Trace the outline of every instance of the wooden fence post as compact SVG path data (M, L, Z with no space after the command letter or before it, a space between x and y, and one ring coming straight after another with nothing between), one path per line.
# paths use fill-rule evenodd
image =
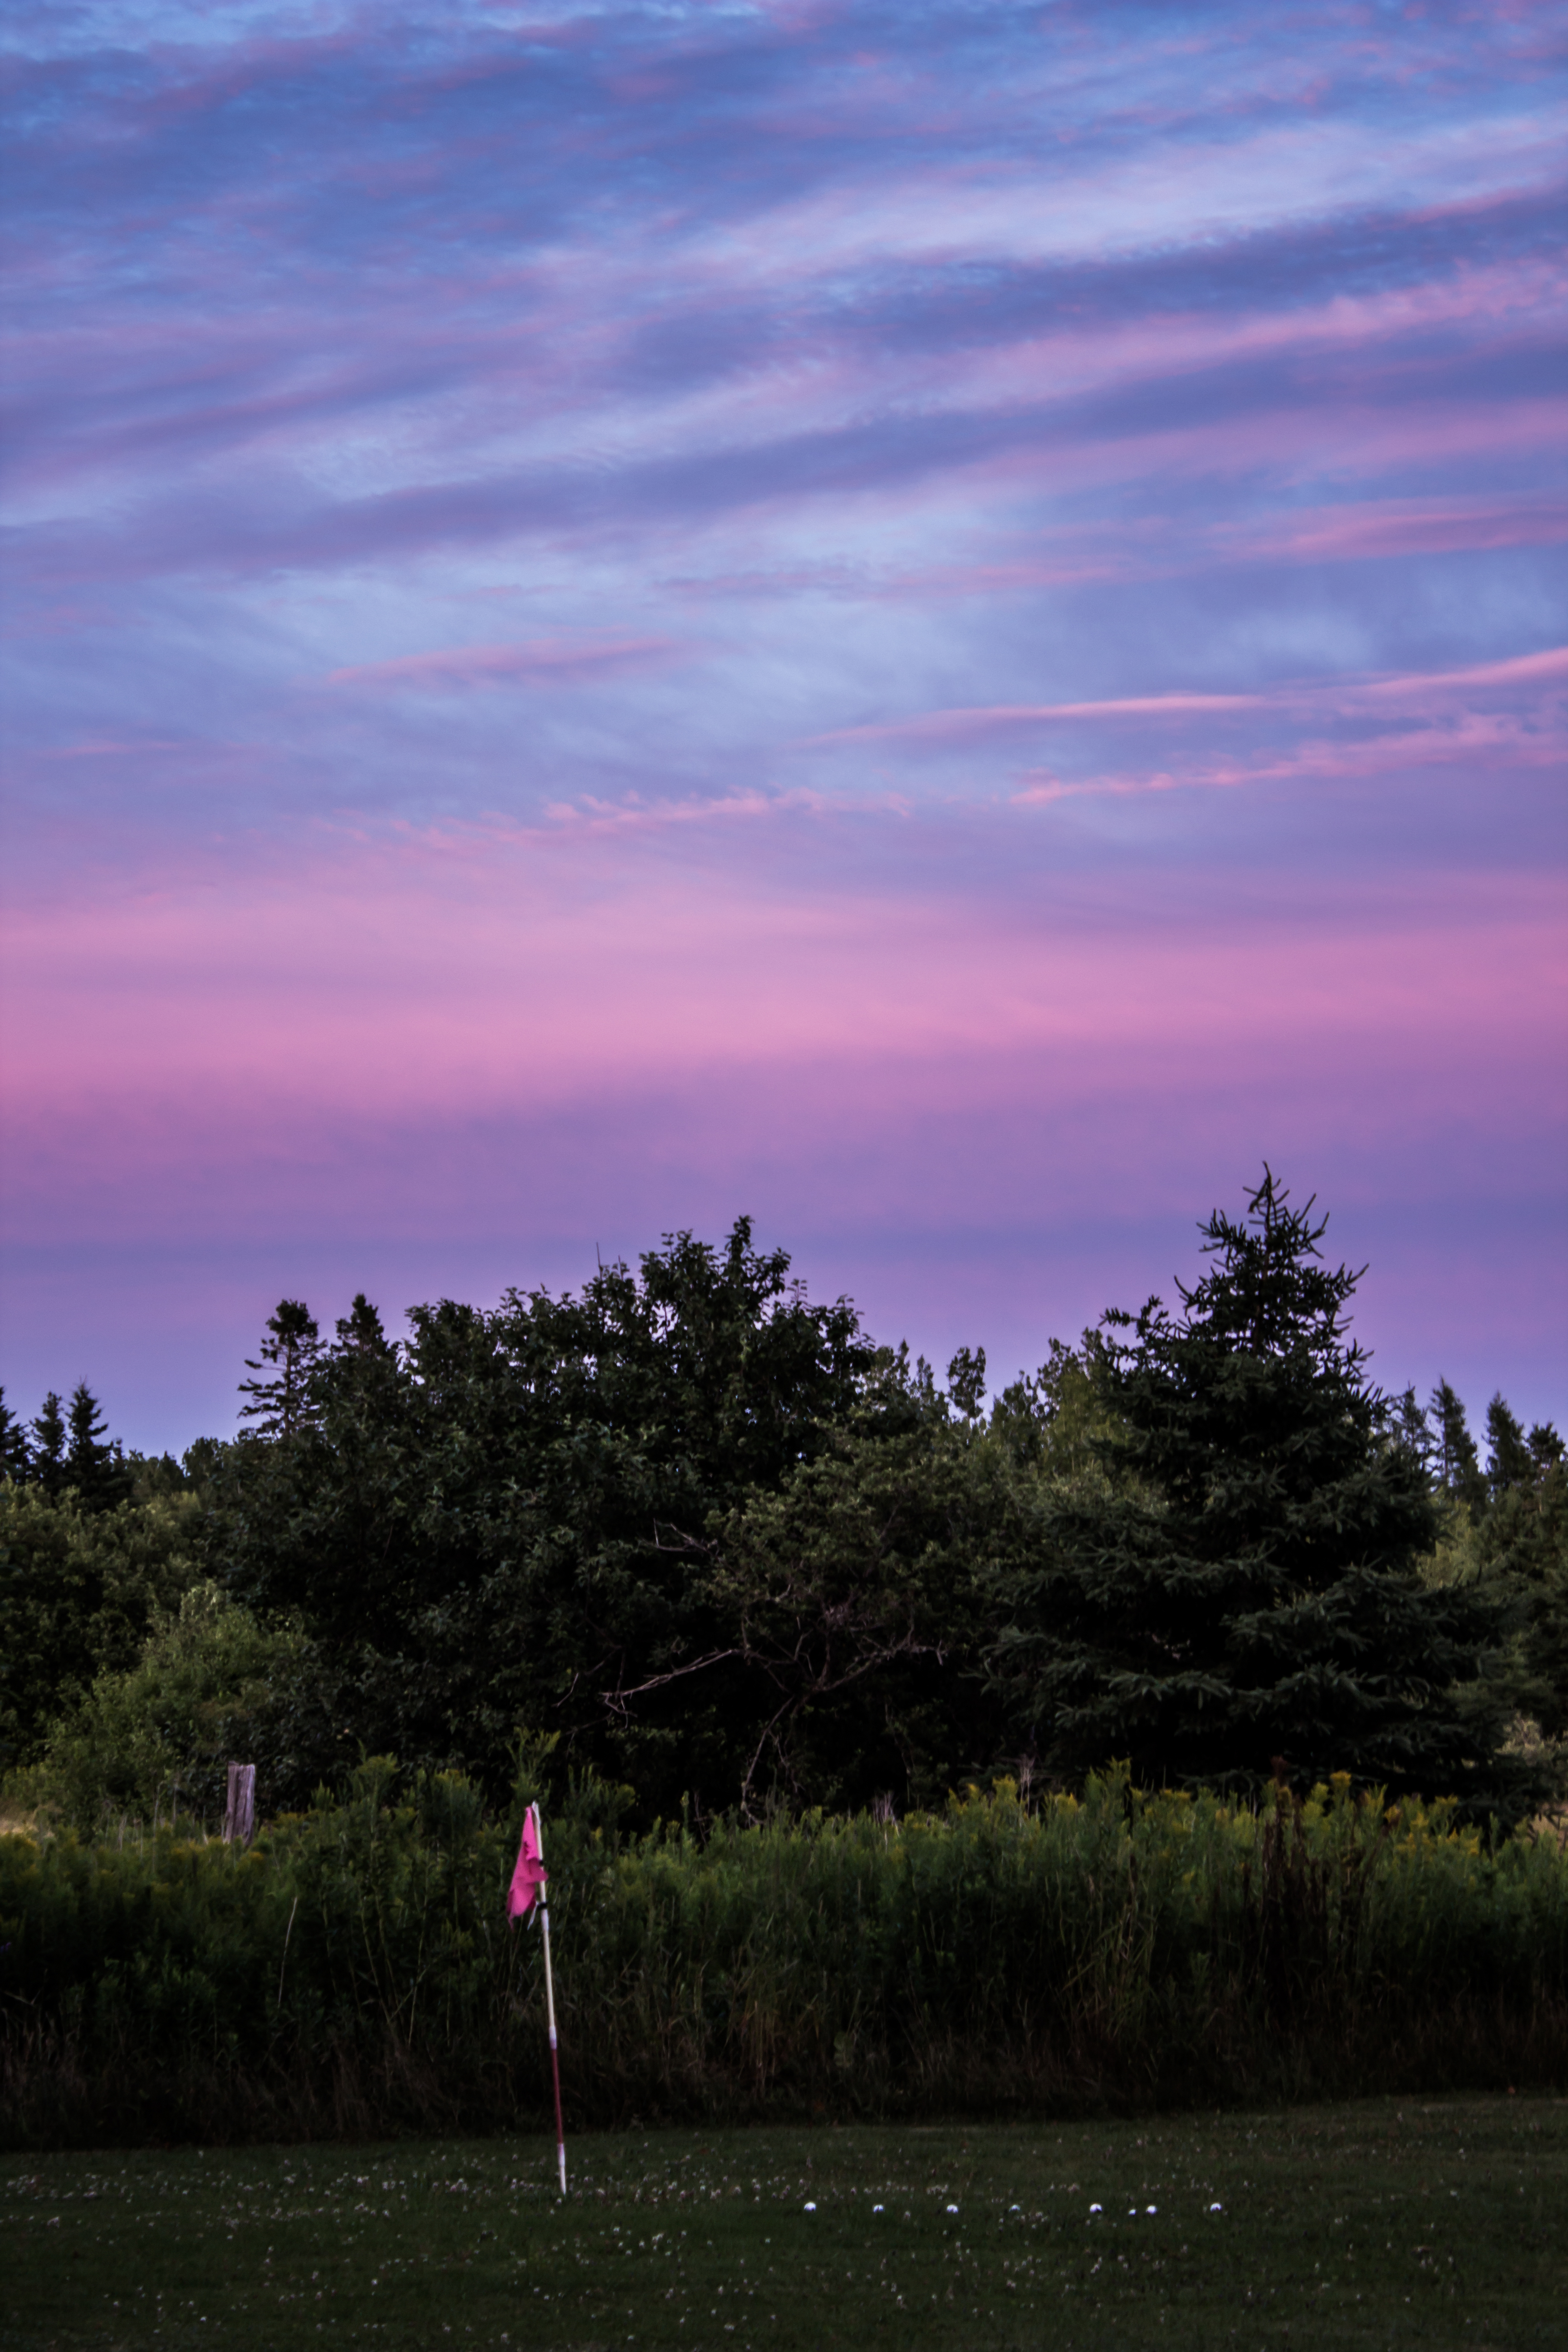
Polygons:
M256 1767L231 1761L227 1769L227 1801L223 1833L224 1842L247 1844L254 1833L254 1814Z

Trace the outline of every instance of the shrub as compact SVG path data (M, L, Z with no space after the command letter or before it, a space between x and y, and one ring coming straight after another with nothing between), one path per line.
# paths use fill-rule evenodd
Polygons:
M622 1837L616 1792L579 1781L546 1826L565 2091L576 2119L1065 2109L1568 2077L1568 1864L1553 1845L1458 1827L1452 1807L1357 1803L1344 1780L1299 1804L1279 1794L1254 1811L1204 1795L1140 1795L1114 1774L1031 1811L1007 1787L897 1824L865 1816ZM0 2054L7 2128L17 2144L110 2135L230 2137L504 2126L542 2117L548 2095L538 1936L503 1916L521 1805L494 1821L461 1775L401 1776L390 1759L371 1759L345 1799L275 1823L247 1853L172 1834L0 1841Z
M194 1493L153 1494L108 1510L92 1509L74 1489L54 1496L41 1484L24 1485L0 1478L0 1766L16 1767L37 1761L49 1724L79 1697L99 1673L131 1668L159 1612L174 1608L196 1577L203 1507Z
M88 1832L121 1813L153 1822L185 1812L209 1821L222 1814L227 1759L276 1748L284 1693L308 1646L298 1628L266 1629L209 1581L192 1586L174 1612L158 1612L139 1662L131 1671L100 1673L79 1706L56 1723L46 1742L42 1772L30 1776L32 1793L55 1801L70 1823Z

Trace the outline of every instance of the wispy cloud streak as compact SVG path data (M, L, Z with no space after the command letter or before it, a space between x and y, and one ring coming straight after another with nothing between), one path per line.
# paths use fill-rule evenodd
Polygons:
M356 1170L367 1231L466 1232L476 1209L451 1135L528 1134L531 1191L482 1209L516 1258L566 1246L590 1195L636 1239L762 1184L785 1234L858 1234L882 1185L912 1328L980 1279L945 1230L1017 1235L1031 1168L1053 1198L1185 1217L1286 1129L1311 1181L1375 1203L1447 1170L1430 1266L1465 1265L1471 1322L1489 1266L1544 1408L1568 1388L1558 1328L1518 1268L1563 1219L1568 1112L1541 1074L1568 1062L1550 942L1567 908L1563 214L1568 93L1559 12L1131 6L479 5L26 1L0 27L7 173L3 401L7 964L0 1019L15 1118L5 1213L14 1249L158 1229L185 1150L217 1244L265 1193L301 1248ZM39 1309L6 1381L61 1382ZM1482 1103L1512 1148L1491 1171L1457 1105ZM1203 949L1170 946L1173 908L1202 908ZM1038 1297L1077 1262L1053 1225ZM102 1266L48 1310L89 1317ZM1278 948L1253 909L1294 906ZM1270 1074L1269 1018L1298 1088ZM646 1155L604 1143L650 1120Z
M509 645L475 645L412 654L380 662L345 667L329 672L327 686L402 686L432 688L573 677L588 672L597 675L657 659L672 650L670 640L652 637L550 638Z

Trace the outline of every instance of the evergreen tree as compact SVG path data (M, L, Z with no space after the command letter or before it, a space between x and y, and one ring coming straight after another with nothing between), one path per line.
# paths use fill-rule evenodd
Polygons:
M1494 1504L1511 1488L1532 1486L1536 1478L1536 1467L1522 1426L1498 1391L1488 1406L1486 1425L1489 1446L1487 1475L1489 1499Z
M58 1393L49 1391L31 1428L31 1474L51 1495L59 1493L67 1482L65 1465L67 1430Z
M1478 1676L1494 1633L1495 1608L1474 1590L1427 1591L1415 1571L1436 1538L1438 1517L1419 1461L1389 1436L1387 1403L1367 1382L1363 1352L1345 1337L1357 1274L1323 1265L1318 1247L1328 1221L1294 1209L1268 1169L1240 1223L1216 1212L1203 1230L1210 1267L1173 1315L1152 1297L1136 1318L1112 1312L1105 1378L1121 1425L1094 1444L1099 1471L1044 1503L1034 1558L1013 1583L1014 1620L994 1650L996 1672L1020 1694L1047 1768L1068 1780L1124 1757L1142 1783L1258 1784L1279 1768L1310 1781L1346 1769L1363 1781L1490 1802L1500 1783L1479 1767L1502 1727L1463 1720L1449 1692Z
M1440 1379L1433 1393L1430 1409L1436 1423L1435 1463L1438 1482L1450 1496L1479 1511L1486 1502L1486 1486L1462 1402L1446 1380Z
M107 1426L97 1400L83 1381L72 1391L67 1412L68 1439L64 1470L65 1483L77 1490L87 1509L109 1509L130 1496L132 1480L118 1442L106 1443Z
M1548 1738L1559 1739L1568 1733L1568 1467L1563 1463L1562 1443L1551 1423L1533 1426L1527 1440L1499 1396L1488 1414L1493 1500L1481 1525L1478 1549L1480 1575L1509 1608L1515 1635L1498 1668L1498 1687L1512 1711L1536 1723ZM1568 1779L1568 1755L1559 1760Z
M26 1426L5 1403L4 1388L0 1385L0 1479L10 1478L18 1482L27 1478L32 1456Z
M1529 1433L1528 1444L1531 1455L1538 1475L1543 1477L1556 1465L1564 1461L1564 1443L1552 1423L1532 1424Z
M385 1359L391 1352L391 1344L387 1341L378 1310L368 1300L364 1293L355 1294L349 1317L338 1318L336 1325L337 1342L339 1350L352 1349L365 1357Z
M1403 1446L1426 1471L1433 1458L1434 1441L1426 1412L1418 1402L1414 1385L1409 1385L1403 1392L1388 1414L1388 1429L1392 1441Z
M321 1352L319 1328L304 1302L284 1298L268 1322L258 1360L246 1360L247 1370L262 1376L240 1383L240 1393L252 1401L242 1407L240 1418L257 1423L256 1435L292 1440L311 1425L314 1416L310 1378Z

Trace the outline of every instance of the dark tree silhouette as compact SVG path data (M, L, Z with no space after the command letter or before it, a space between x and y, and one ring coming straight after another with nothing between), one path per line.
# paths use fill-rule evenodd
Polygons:
M241 1418L257 1423L257 1434L291 1440L310 1425L313 1416L309 1378L321 1352L320 1330L305 1302L283 1298L268 1323L258 1360L246 1360L247 1369L261 1377L240 1382L240 1392L251 1400L241 1408Z
M1494 1632L1494 1606L1474 1591L1427 1591L1415 1570L1436 1538L1437 1515L1419 1459L1394 1434L1386 1401L1367 1382L1363 1352L1345 1336L1356 1274L1323 1264L1318 1248L1328 1221L1294 1208L1268 1169L1239 1223L1216 1211L1203 1230L1210 1267L1172 1316L1156 1297L1135 1318L1111 1313L1104 1378L1120 1425L1096 1444L1100 1474L1045 1509L1037 1557L1016 1582L1014 1622L997 1648L997 1671L1026 1689L1043 1761L1064 1778L1124 1757L1142 1782L1260 1783L1278 1767L1310 1780L1344 1769L1363 1781L1486 1799L1474 1709L1462 1720L1449 1693L1479 1673Z

